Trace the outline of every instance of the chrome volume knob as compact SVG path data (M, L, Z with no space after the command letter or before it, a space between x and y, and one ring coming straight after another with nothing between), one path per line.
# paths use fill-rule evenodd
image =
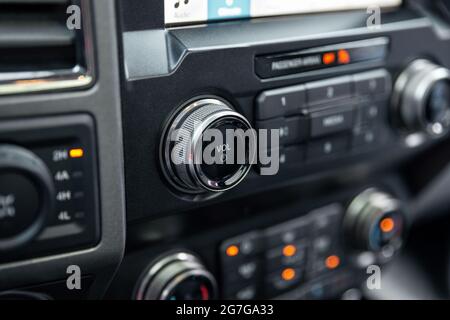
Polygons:
M250 124L245 117L232 109L231 105L224 101L217 99L201 99L196 101L189 103L173 116L164 132L161 147L161 159L164 173L172 185L182 192L198 194L208 192L221 192L232 188L241 182L249 171L255 155L255 138Z
M450 71L446 68L442 67L424 59L419 59L410 64L400 75L395 83L392 103L395 114L394 116L400 126L410 133L414 133L423 132L433 137L442 135L448 132L450 125Z

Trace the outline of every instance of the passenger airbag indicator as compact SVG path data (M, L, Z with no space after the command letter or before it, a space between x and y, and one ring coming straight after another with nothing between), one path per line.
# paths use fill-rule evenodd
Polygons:
M376 38L373 39L347 43L309 49L294 52L260 56L255 57L255 69L258 76L263 79L317 70L368 61L381 61L385 59L388 49L388 38Z

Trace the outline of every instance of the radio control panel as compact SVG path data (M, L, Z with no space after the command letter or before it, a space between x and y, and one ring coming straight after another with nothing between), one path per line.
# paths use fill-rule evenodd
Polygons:
M305 161L313 161L339 155L362 152L374 149L385 141L389 128L388 116L392 83L391 73L383 69L318 81L262 92L257 99L255 110L256 128L269 130L278 129L280 133L280 148L281 159L285 159L287 163L299 165Z

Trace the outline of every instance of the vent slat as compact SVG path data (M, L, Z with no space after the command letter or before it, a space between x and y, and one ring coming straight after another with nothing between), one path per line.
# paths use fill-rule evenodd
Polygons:
M73 2L69 0L0 0L0 73L5 73L65 69L71 69L77 65L81 52L77 46L80 41L76 30L69 30L66 25L67 16L66 9Z
M12 22L0 22L0 48L5 48L16 47L18 48L50 46L68 46L72 45L75 39L75 33L55 22L49 21L29 21L19 24L16 22L10 21Z

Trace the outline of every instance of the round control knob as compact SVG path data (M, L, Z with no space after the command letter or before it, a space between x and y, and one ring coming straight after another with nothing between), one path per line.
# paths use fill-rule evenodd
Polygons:
M208 192L221 192L232 188L241 182L249 171L255 155L255 136L250 124L245 117L233 110L229 104L221 100L215 99L201 99L185 105L170 121L164 132L161 147L161 159L164 171L169 181L179 190L183 192L196 194Z
M398 122L403 128L412 133L420 132L424 132L432 136L440 136L446 133L450 127L450 70L435 64L427 60L421 59L413 62L407 68L398 78L394 87L393 104Z
M169 255L152 264L143 274L139 283L135 296L136 300L210 300L216 298L217 290L216 281L212 275L203 265L198 258L189 253L181 252L177 252Z
M51 175L44 162L33 153L21 147L10 145L0 145L0 251L17 248L31 241L39 234L46 222L47 214L53 209L54 189Z
M403 210L400 201L385 193L374 189L368 189L356 197L351 203L347 210L344 220L344 230L347 243L354 249L365 251L378 252L385 248L389 247L397 251L401 246L405 222Z

